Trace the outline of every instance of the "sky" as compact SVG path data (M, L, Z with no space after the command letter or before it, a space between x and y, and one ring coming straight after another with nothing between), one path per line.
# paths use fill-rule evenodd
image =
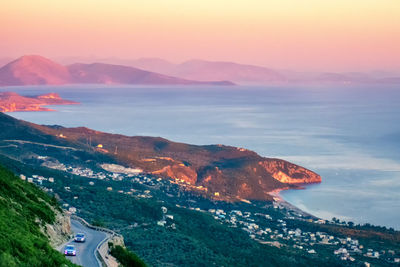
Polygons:
M177 63L191 59L199 59L229 61L286 69L305 71L362 71L377 70L400 71L400 0L218 0L20 0L0 0L0 57L14 58L27 54L37 54L54 59L61 59L66 57L131 59L145 57L158 57Z

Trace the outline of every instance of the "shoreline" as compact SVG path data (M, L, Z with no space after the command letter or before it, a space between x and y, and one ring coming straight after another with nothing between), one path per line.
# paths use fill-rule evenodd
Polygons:
M0 112L8 113L15 112L34 112L41 111L39 112L48 111L57 111L50 106L69 105L74 105L81 103L64 99L60 97L58 93L48 93L35 96L29 96L21 95L17 93L13 92L0 92Z
M294 189L293 188L285 187L287 188L282 188L273 190L267 193L273 197L273 203L278 205L278 207L286 208L287 209L293 211L297 213L303 217L310 217L314 219L323 219L319 217L318 217L303 210L292 204L284 199L280 194L281 191ZM293 190L297 190L299 189L295 189Z

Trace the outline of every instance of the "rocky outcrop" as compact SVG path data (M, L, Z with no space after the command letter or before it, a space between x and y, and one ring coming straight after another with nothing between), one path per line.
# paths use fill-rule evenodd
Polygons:
M125 247L125 245L124 241L123 236L119 235L115 235L111 237L108 242L110 242L115 246L120 246Z
M197 180L197 172L194 170L192 168L180 165L173 164L171 165L166 166L159 170L151 172L153 174L162 175L160 176L168 177L172 178L172 179L184 181L191 184L196 184Z
M70 214L66 212L61 212L57 210L55 211L56 215L55 223L51 224L46 224L43 230L45 234L49 237L51 245L54 247L56 247L66 242L70 238L72 233L71 229Z
M272 177L282 183L289 184L300 184L317 183L321 183L321 176L307 169L291 163L281 160L265 160L258 163L258 164L263 167L266 171L270 173Z

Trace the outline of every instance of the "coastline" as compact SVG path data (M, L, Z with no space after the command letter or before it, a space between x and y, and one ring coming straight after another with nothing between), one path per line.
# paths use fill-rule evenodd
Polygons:
M55 109L51 109L43 106L45 106L45 104L39 104L37 105L33 105L29 107L25 108L18 108L8 109L0 106L0 112L6 113L19 112L41 112L56 111Z
M71 105L81 104L78 102L68 100L61 98L58 93L50 93L34 96L26 96L20 95L14 92L0 92L0 112L23 112L46 111L55 111L55 109L50 108L46 106Z
M287 201L280 195L280 192L286 190L291 190L292 188L287 187L285 188L276 189L267 193L273 197L274 202L274 206L275 204L279 207L287 209L292 211L295 212L303 217L310 217L314 219L322 219L301 209Z

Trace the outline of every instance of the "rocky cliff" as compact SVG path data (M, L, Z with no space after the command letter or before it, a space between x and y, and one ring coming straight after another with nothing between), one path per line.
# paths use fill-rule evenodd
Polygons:
M52 247L56 247L64 243L68 240L69 240L72 234L71 228L70 215L69 213L65 212L61 212L57 210L54 210L56 216L55 218L55 222L51 224L46 223L43 229L42 227L42 230L48 237L52 246Z
M281 160L275 160L271 161L265 160L257 163L261 166L268 172L271 173L272 177L282 183L291 184L300 184L317 183L321 183L321 177L308 169L302 168L294 164Z

